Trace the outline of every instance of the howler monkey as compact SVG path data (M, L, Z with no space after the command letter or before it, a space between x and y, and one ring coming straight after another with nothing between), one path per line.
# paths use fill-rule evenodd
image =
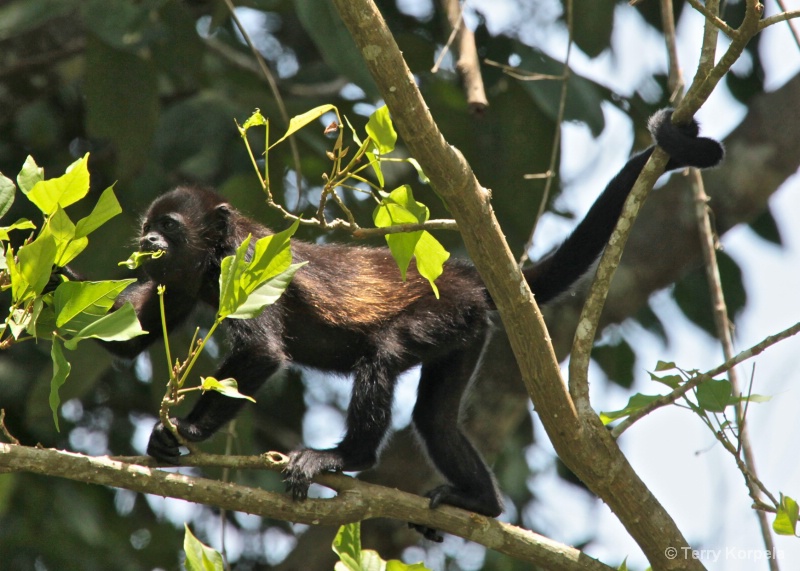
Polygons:
M295 499L305 498L312 477L328 470L364 470L375 464L380 446L389 427L393 395L399 373L421 364L417 401L413 411L413 423L431 459L447 482L428 493L431 507L445 503L493 517L502 513L502 501L489 469L459 427L461 401L480 356L488 331L488 313L494 306L477 272L468 262L449 260L437 282L441 298L436 299L429 284L411 265L404 283L388 249L338 245L321 245L292 240L294 262L307 261L278 302L255 319L227 322L230 351L214 376L237 379L240 392L252 396L275 371L293 362L325 371L355 375L344 436L336 447L326 450L300 449L291 453L285 480ZM223 197L211 191L180 187L157 198L148 209L141 230L140 246L143 251L164 250L166 254L145 264L146 276L124 291L118 302L131 301L148 335L104 345L118 356L133 357L162 335L156 287L165 284L168 329L178 326L200 301L216 309L219 301L218 282L222 257L230 255L249 233L259 239L271 231L239 213ZM566 290L593 265L606 244L634 182L652 152L653 146L631 158L604 190L581 223L561 246L524 274L539 304L545 304ZM711 139L698 137L698 125L673 126L670 110L661 110L650 120L649 128L657 144L671 156L666 169L715 166L723 158L723 146ZM237 414L244 401L209 392L202 394L187 417L173 419L181 436L192 442L206 439ZM172 433L160 423L153 429L147 450L152 457L177 464L180 446Z

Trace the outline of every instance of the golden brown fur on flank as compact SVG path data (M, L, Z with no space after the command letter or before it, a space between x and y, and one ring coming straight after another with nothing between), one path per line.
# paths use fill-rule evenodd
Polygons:
M293 282L304 302L316 310L318 318L334 326L368 327L378 325L391 319L422 298L434 296L429 282L418 273L413 262L408 268L407 279L403 281L396 263L386 248L373 248L336 245L319 245L294 241L295 263L312 257L316 260L326 260L323 264L309 264L295 275Z

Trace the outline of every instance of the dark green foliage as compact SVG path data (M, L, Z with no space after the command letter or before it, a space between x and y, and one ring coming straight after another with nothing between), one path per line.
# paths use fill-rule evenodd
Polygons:
M714 337L717 335L712 312L712 306L705 273L702 268L693 271L676 284L673 293L676 301L683 312L693 323ZM747 295L742 278L742 271L736 262L723 251L718 251L717 255L723 291L729 315L733 321L743 309L747 300Z

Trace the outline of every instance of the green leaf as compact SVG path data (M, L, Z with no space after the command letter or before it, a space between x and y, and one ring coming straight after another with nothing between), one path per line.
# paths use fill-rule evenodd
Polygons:
M236 308L241 302L240 298L241 296L240 287L241 275L244 270L245 262L245 257L252 236L248 235L242 243L237 249L234 255L223 258L221 263L220 278L220 298L218 311L218 315L221 319L234 312Z
M150 259L158 259L166 253L162 250L159 250L154 252L144 252L138 251L131 254L127 260L119 262L117 266L126 266L127 268L132 270L137 268Z
M0 227L0 240L8 240L9 236L8 232L15 230L37 229L34 223L26 219L21 219L6 227Z
M425 184L429 184L430 180L424 172L421 166L417 160L413 158L406 158L405 160L415 168L418 174L420 181Z
M20 248L17 255L18 261L17 268L23 280L19 287L14 287L14 276L12 273L12 296L15 303L40 294L49 280L57 252L56 244L52 237L39 235L36 240Z
M426 206L414 200L412 191L410 186L404 185L397 188L384 198L373 213L373 220L376 226L380 228L406 224L416 224L425 222L429 217L429 212ZM385 238L392 254L400 270L402 278L406 280L406 272L421 237L422 231L388 234Z
M288 229L282 232L259 239L254 246L251 262L245 261L251 237L249 236L237 249L235 255L224 258L221 265L220 280L220 300L218 314L218 318L251 318L261 313L266 306L274 303L288 286L294 274L303 264L291 265L291 252L289 240L299 226L299 222L295 221Z
M209 390L221 393L225 396L232 398L246 399L252 402L256 402L254 398L243 394L238 391L238 385L235 379L231 378L224 379L220 381L213 377L202 378L201 390L204 392Z
M673 390L679 387L684 381L683 377L679 375L668 375L661 377L658 376L653 373L649 373L651 380L664 384Z
M192 533L188 525L189 524L185 524L184 551L186 555L185 564L187 571L224 571L224 567L222 557L217 551L199 541Z
M244 291L249 294L268 279L282 273L291 265L292 255L289 242L299 226L299 221L295 221L289 228L279 233L261 238L255 244L251 260L243 270L241 280Z
M405 281L409 264L414 255L418 243L422 236L423 231L390 234L385 237L390 251L400 270L402 279Z
M60 405L60 397L58 393L60 388L65 382L70 373L71 367L70 363L64 357L60 341L54 337L51 348L51 355L53 363L53 375L50 386L49 404L52 411L55 427L60 431L57 412Z
M283 136L269 146L269 149L271 149L284 140L307 125L313 122L326 113L330 111L334 111L338 114L337 108L331 104L326 104L317 107L297 116L291 118L288 129Z
M434 282L442 274L444 262L449 258L449 254L439 242L426 230L386 235L386 240L392 254L401 272L401 276L405 280L408 266L412 257L416 257L417 269L422 276L428 279L437 298L439 294ZM385 197L373 213L373 219L376 227L388 227L396 225L422 223L429 219L429 210L425 205L415 200L410 186L404 185L394 190Z
M780 502L775 519L773 523L773 530L780 535L796 535L797 524L800 511L798 507L798 503L790 497L780 494Z
M600 367L609 380L616 384L625 388L631 388L634 378L634 367L636 360L635 353L627 341L623 338L618 338L612 342L596 346L591 350L591 357Z
M27 195L37 183L44 180L44 172L43 168L39 167L31 156L27 156L22 168L18 174L17 179L18 186L23 193Z
M52 215L59 206L64 208L78 201L88 193L89 189L88 153L82 158L77 160L68 167L65 174L57 178L37 182L28 194L28 198L46 215Z
M769 242L782 247L784 244L779 228L769 206L749 224L750 228L761 238Z
M656 372L660 372L679 368L674 362L665 362L659 360L656 365L655 370Z
M28 329L32 321L32 317L30 313L23 308L19 307L13 309L7 318L6 322L11 333L14 338L18 340L22 333Z
M397 140L397 134L392 123L389 110L387 106L383 105L371 114L367 123L365 130L374 143L380 155L384 155L393 151Z
M105 190L101 195L91 213L86 217L79 220L76 226L75 233L76 237L80 238L86 236L101 226L106 222L121 213L122 209L113 191L113 185Z
M410 564L397 560L384 561L375 550L362 549L360 533L360 522L355 522L340 527L332 545L332 549L338 556L340 560L335 566L335 571L429 571L422 563Z
M341 526L333 542L332 547L333 551L338 555L341 561L349 571L361 571L361 549L360 522L353 523Z
M604 425L616 420L628 416L637 411L649 405L653 402L660 398L660 395L646 395L638 393L632 396L631 396L627 404L624 408L617 411L601 412L599 416Z
M0 218L6 214L13 204L16 190L16 185L9 179L0 172Z
M415 255L418 272L429 281L432 288L437 299L439 298L439 292L437 287L434 282L442 273L444 264L450 256L449 252L427 231L423 231L415 249Z
M265 126L268 124L268 120L263 116L259 109L256 109L251 115L243 124L240 128L240 134L244 135L246 131L255 126Z
M57 206L55 211L48 220L42 231L41 236L52 236L56 244L57 250L55 265L61 267L65 266L84 250L88 244L88 240L86 237L76 238L76 228L67 214L60 206Z
M429 219L429 209L423 204L418 202L414 199L412 190L409 185L402 185L389 193L376 208L373 213L373 219L376 226L381 228L410 223L423 223Z
M220 314L220 317L234 319L247 319L259 316L267 306L274 304L283 293L289 285L296 271L309 262L301 262L303 263L293 264L282 273L272 277L245 296L232 312L225 315Z
M130 302L126 302L121 308L94 321L81 330L72 338L65 342L65 347L73 351L80 340L88 338L95 338L110 341L123 341L148 333L141 328L134 309Z
M702 383L696 389L697 402L702 409L713 412L723 412L732 401L732 386L729 380L710 380Z
M62 327L81 313L86 313L99 317L105 315L116 299L128 286L137 281L134 279L92 282L65 282L58 286L54 294L54 303L56 318L56 326Z

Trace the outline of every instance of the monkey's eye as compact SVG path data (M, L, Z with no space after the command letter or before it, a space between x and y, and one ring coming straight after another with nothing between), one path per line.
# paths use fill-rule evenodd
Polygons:
M174 231L178 229L179 225L178 221L172 218L165 218L161 223L163 230L167 232Z

